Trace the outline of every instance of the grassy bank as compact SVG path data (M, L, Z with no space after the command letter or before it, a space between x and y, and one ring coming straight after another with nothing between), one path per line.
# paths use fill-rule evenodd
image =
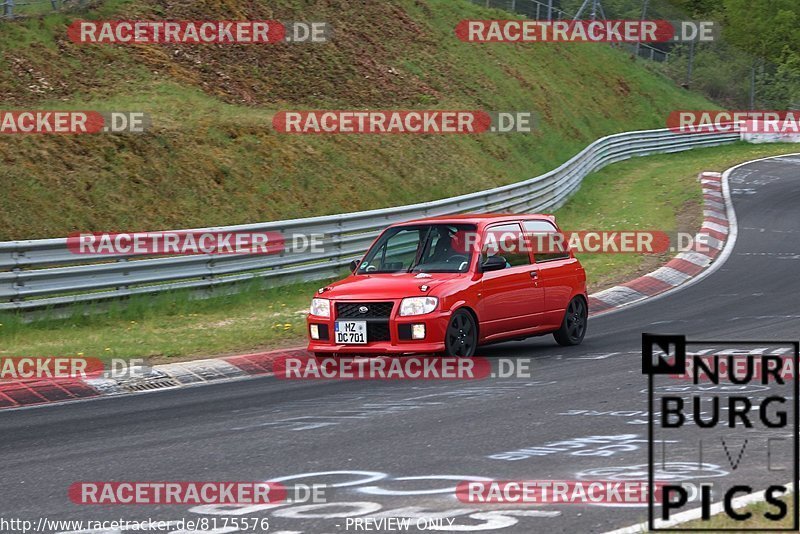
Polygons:
M484 9L464 0L410 0L342 3L290 0L243 3L202 0L182 3L153 0L107 0L85 14L57 14L0 24L0 98L4 109L83 109L144 111L150 115L152 130L136 135L5 136L0 146L0 240L59 237L74 231L142 231L245 223L337 213L430 200L518 181L556 167L599 136L630 129L663 127L668 113L675 109L708 109L713 104L633 62L626 53L603 44L574 43L520 45L463 43L456 38L453 29L461 19L509 18L509 13ZM66 27L75 19L231 19L326 20L335 30L330 43L313 45L139 46L74 44L66 38ZM533 111L539 116L535 133L527 134L429 135L287 135L274 132L270 121L277 110L309 109L475 109L491 111Z
M45 320L25 325L17 316L0 315L0 356L84 354L93 357L145 357L158 361L242 352L301 344L305 335L304 312L313 291L325 282L317 282L264 291L251 291L202 301L192 301L185 294L137 297L127 306L113 305L101 315L82 316L79 309L69 319ZM631 160L613 165L587 178L579 192L556 214L565 229L621 229L696 230L701 220L701 196L696 174L705 170L723 170L737 163L760 157L797 151L797 147L781 145L736 145ZM580 257L588 272L591 290L596 290L650 271L668 258L625 254L593 254Z

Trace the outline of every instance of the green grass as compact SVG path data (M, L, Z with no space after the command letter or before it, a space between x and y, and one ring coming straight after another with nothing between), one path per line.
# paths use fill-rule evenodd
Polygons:
M101 314L85 315L79 306L68 319L47 319L25 324L18 315L0 314L0 356L51 355L84 355L88 357L148 358L152 361L220 355L302 344L305 334L303 310L308 304L314 290L326 283L321 281L263 291L253 286L242 293L204 300L191 300L186 293L134 297L124 305L117 303ZM564 229L655 229L669 231L679 227L695 232L701 219L701 194L696 174L705 170L721 171L737 163L760 157L798 151L795 145L755 145L738 144L675 154L635 159L613 165L587 178L582 187L556 215ZM588 273L590 287L596 291L655 268L667 258L624 254L585 254L580 257Z

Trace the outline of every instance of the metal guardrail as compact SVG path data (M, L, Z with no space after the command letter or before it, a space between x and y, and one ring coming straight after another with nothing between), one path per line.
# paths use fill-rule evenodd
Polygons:
M292 250L289 245L283 253L270 255L203 255L160 257L136 257L120 255L78 255L67 249L67 238L0 242L0 310L21 310L122 297L185 288L209 288L251 279L265 279L274 285L336 276L353 258L358 258L385 226L396 222L422 217L470 212L538 212L557 209L577 190L587 175L607 165L636 156L680 151L732 142L739 139L739 134L677 134L667 130L650 130L621 133L600 138L553 171L524 181L496 188L446 199L390 208L326 216L204 229L199 231L252 232L280 232L284 234L323 234L323 253Z

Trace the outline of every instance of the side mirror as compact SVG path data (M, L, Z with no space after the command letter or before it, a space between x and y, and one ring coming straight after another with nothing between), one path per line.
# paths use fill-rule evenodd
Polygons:
M349 265L350 270L354 273L357 269L360 264L361 260L352 260Z
M505 268L507 263L504 257L496 255L494 255L486 258L484 262L480 264L480 268L481 272L487 272L492 271L501 270Z

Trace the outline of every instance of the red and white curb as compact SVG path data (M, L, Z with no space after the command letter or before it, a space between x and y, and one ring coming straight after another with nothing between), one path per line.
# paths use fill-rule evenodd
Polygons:
M59 379L40 379L0 382L0 409L20 408L61 402L152 391L203 384L215 381L240 379L272 373L273 362L282 357L308 355L304 349L287 349L283 350L158 365L148 368L146 374L128 379L113 378Z
M603 314L635 304L675 289L698 277L715 263L721 255L732 232L731 218L734 217L728 187L726 170L726 177L717 172L703 172L698 177L702 187L704 203L703 209L704 219L700 229L694 240L693 250L679 253L665 265L650 273L623 284L589 295L589 309L592 316Z
M0 409L33 407L47 404L176 388L203 384L216 381L241 379L272 374L273 363L280 358L288 356L308 356L308 352L301 348L281 350L152 366L145 376L125 380L117 378L97 378L66 380L27 380L0 383ZM634 305L684 286L708 274L725 259L730 252L736 235L735 215L731 204L727 181L729 170L724 174L707 172L700 175L704 199L704 221L699 233L709 248L704 251L682 252L660 269L627 283L590 295L589 306L591 315L600 315Z

